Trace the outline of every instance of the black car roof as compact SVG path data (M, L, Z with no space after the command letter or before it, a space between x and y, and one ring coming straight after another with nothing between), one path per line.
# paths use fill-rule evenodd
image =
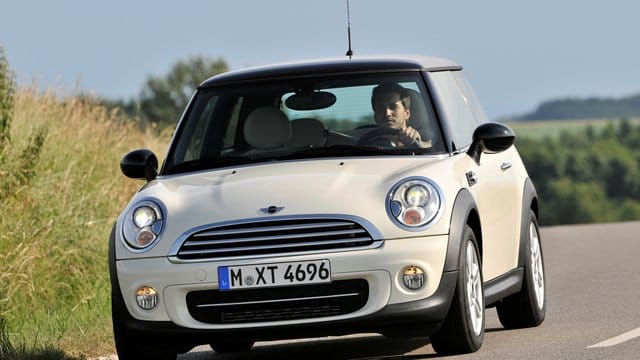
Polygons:
M436 57L409 55L411 56L380 56L354 57L350 59L346 57L338 58L310 60L284 63L248 68L240 70L231 71L211 77L202 83L200 87L205 87L251 80L260 80L291 76L302 76L322 74L332 74L366 72L419 70L430 71L461 70L461 66L450 60Z

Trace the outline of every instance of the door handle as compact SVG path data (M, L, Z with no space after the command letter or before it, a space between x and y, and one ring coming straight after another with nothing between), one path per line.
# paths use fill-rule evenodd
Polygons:
M508 162L503 162L500 168L501 168L502 171L505 171L511 168L512 166L512 164Z

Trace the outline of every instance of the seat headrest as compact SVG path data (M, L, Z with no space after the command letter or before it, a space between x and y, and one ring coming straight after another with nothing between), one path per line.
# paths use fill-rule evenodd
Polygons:
M327 138L327 127L320 121L313 118L300 118L291 121L292 131L291 147L298 148L309 146L321 146L326 144Z
M291 127L290 122L286 115L281 111L273 107L261 107L252 111L247 118L244 127L244 136L249 145L255 148L262 149L273 149L281 147L288 143L291 137Z
M408 89L410 96L411 101L410 112L410 117L408 121L408 125L419 131L423 130L429 127L428 122L429 117L425 109L425 105L421 95L417 91L412 89Z

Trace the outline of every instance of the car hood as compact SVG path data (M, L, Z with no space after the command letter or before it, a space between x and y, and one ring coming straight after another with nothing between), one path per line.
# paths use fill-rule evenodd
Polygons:
M149 253L165 254L176 239L196 228L230 222L272 217L327 216L361 218L374 226L380 235L386 239L398 237L416 236L416 233L400 229L389 219L386 210L386 197L391 187L404 178L411 176L422 176L430 178L439 184L459 181L446 177L453 172L443 168L451 163L443 160L448 157L388 157L316 160L280 162L162 177L149 183L135 195L125 210L143 200L154 200L165 210L165 228L161 236L163 241ZM445 207L452 203L446 199L456 194L460 186L441 186L445 196ZM448 232L448 221L440 219L440 223L428 230L430 234ZM276 213L268 213L269 206L279 209ZM444 219L448 218L446 209Z

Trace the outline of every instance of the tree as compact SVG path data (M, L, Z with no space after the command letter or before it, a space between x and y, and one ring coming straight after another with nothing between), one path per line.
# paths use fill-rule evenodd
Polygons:
M542 216L546 225L583 223L606 222L616 220L614 215L615 209L608 199L603 187L599 183L591 182L575 182L568 178L562 178L550 181L549 190L546 194L541 195L541 202L544 206Z
M4 54L4 50L0 46L0 157L2 156L3 150L6 142L10 141L10 125L12 121L13 113L15 86L15 79L12 72L10 70L8 62Z
M211 76L228 71L228 66L222 58L214 59L199 56L177 61L166 76L152 76L148 77L139 97L137 104L129 103L124 106L125 111L137 115L143 120L162 125L175 124L186 106L193 92L202 81Z
M30 134L28 143L23 149L18 150L11 140L10 132L14 114L16 86L14 74L10 69L8 61L4 54L4 50L0 46L0 201L14 193L19 188L28 184L35 173L35 167L41 153L46 138L47 128L41 128L36 130Z

